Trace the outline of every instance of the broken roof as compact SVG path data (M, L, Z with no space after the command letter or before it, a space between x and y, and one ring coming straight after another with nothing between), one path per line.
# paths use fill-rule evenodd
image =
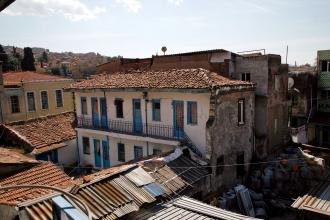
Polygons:
M49 162L44 162L29 169L6 178L0 180L0 186L7 186L27 184L32 185L34 184L58 187L64 189L74 185L69 177L55 165ZM30 189L16 189L1 191L0 196L0 204L14 205L43 196L52 192L51 190L45 189L32 188Z
M330 216L330 175L328 175L325 180L321 181L318 185L311 189L311 191L307 194L306 194L302 197L298 197L295 201L291 206L299 210L303 210L320 214Z
M44 73L40 73L28 71L23 71L25 72L11 72L3 73L4 86L17 85L22 83L40 82L59 81L73 81L72 79L59 76L52 75Z
M4 129L5 138L9 139L22 144L31 148L33 154L39 154L51 150L65 146L66 145L62 142L74 139L76 135L73 125L74 119L73 113L65 113L56 115L39 118L21 122L17 122L5 125L4 124L0 125L0 128Z
M121 89L128 88L161 89L210 89L216 87L226 87L243 86L247 88L254 88L254 84L250 82L230 79L204 69L198 68L200 69L176 69L156 71L151 70L145 71L135 71L128 73L105 74L97 75L92 79L82 81L71 84L67 89Z

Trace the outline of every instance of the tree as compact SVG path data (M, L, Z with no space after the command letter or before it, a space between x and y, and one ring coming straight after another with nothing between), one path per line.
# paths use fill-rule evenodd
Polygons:
M23 71L35 71L36 69L34 63L35 61L32 50L30 47L25 47L24 50L24 55L21 66Z
M51 68L51 73L55 75L60 75L61 73L61 71L59 67L55 67Z
M42 58L43 62L47 63L48 61L48 56L45 50L42 54Z
M165 46L164 45L161 49L165 56L166 50L167 52L167 47Z
M3 72L5 72L9 71L8 66L8 56L5 51L1 44L0 45L0 61L4 62L2 64Z

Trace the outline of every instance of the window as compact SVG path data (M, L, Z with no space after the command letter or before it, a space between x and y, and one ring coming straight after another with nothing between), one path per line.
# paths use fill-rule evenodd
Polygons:
M241 76L241 80L244 81L250 81L250 73L242 73Z
M321 99L330 99L330 90L321 90Z
M27 98L28 110L29 112L37 110L35 108L35 101L34 92L27 92Z
M245 172L244 163L244 152L242 152L238 154L236 160L236 165L237 163L236 169L236 173L237 177L242 176L244 176Z
M245 122L245 103L243 99L242 99L238 101L238 123L239 125L243 125Z
M102 143L103 147L103 160L109 161L110 159L109 150L109 146L107 141L103 141Z
M118 146L118 161L125 162L125 145L122 143L118 143L117 148Z
M224 155L220 155L217 159L216 175L219 175L223 174L224 168Z
M144 157L143 156L143 148L139 146L134 146L134 158L137 159Z
M90 142L88 137L82 137L83 147L83 152L84 154L88 154L89 156L90 152Z
M87 111L87 101L86 97L81 97L81 114L83 115L87 115L88 114Z
M41 107L43 110L48 109L48 95L47 91L41 91Z
M187 124L197 124L197 102L193 102L189 101L187 103Z
M153 151L153 155L159 155L163 152L159 149L155 149L154 147Z
M62 90L56 90L56 106L59 107L63 107L63 97Z
M19 97L16 95L12 96L10 96L11 112L14 113L19 113L20 111L19 101Z
M280 91L280 76L278 75L273 76L275 77L274 80L275 78L274 87L275 91L278 91L276 92Z
M119 118L123 118L123 100L121 99L115 99L116 113L116 117Z
M326 60L322 60L324 61L321 61L321 71L324 72L330 72L330 61Z
M276 117L274 120L274 134L277 134L278 130L278 120Z
M160 115L160 100L158 99L153 99L152 102L152 120L155 121L159 121L161 120Z

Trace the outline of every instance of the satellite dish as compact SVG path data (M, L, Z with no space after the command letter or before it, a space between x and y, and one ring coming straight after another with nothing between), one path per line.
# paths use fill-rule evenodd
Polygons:
M289 77L288 80L288 88L291 89L292 89L292 88L294 85L294 79L291 77Z

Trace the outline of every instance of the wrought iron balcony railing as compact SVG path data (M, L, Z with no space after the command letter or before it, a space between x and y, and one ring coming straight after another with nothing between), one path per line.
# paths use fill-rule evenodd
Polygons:
M130 121L119 120L99 119L93 119L89 117L79 116L78 115L76 123L78 128L85 128L89 129L106 131L111 132L149 137L156 138L172 140L178 140L183 144L188 147L195 153L201 157L202 155L198 148L191 140L184 131L169 125L154 124L150 123L142 123L141 125L137 125Z

